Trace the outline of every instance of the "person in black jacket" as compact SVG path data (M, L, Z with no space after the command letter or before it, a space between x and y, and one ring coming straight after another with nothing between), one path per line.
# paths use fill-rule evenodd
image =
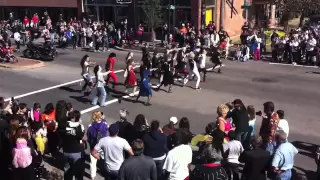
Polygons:
M163 178L163 166L166 156L167 151L168 153L167 144L167 138L163 133L160 127L160 125L159 121L155 120L151 122L151 131L144 135L143 140L145 146L144 151L144 155L152 157L156 164L157 170L157 178L158 180L162 180Z
M271 156L270 153L261 148L262 142L262 140L260 136L258 136L253 139L253 145L254 149L250 151L246 151L241 154L239 158L240 163L245 163L242 175L241 180L266 180L266 171L271 160Z
M248 145L245 145L243 144L247 137L249 130L249 117L246 108L240 99L236 99L233 103L234 105L234 109L232 112L232 118L234 125L235 123L236 131L236 140L240 141L243 145L245 149L246 149Z
M152 158L148 157L143 154L144 148L144 144L142 140L140 139L138 139L134 141L133 140L132 147L134 154L135 155L125 160L121 166L119 172L119 180L157 180L157 174L156 165Z
M82 153L84 152L84 147L82 143L82 140L85 134L83 125L79 124L81 114L79 111L75 110L73 112L69 112L68 116L69 120L66 124L64 129L60 128L61 134L63 134L62 147L65 159L65 168L64 179L67 180L72 180L74 175L75 176L77 180L83 180L84 165L84 161L82 157Z

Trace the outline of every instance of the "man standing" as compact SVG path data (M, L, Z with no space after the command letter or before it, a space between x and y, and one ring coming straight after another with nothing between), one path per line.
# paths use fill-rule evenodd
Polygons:
M144 144L142 140L138 139L132 142L133 148L134 156L125 160L122 165L119 171L119 175L118 180L148 180L157 180L157 171L155 163L153 159L143 154L144 148Z
M244 163L243 174L242 172L241 180L266 180L266 169L270 163L271 157L270 153L261 148L262 142L262 140L260 136L258 136L253 139L253 150L243 152L240 156L238 160L242 163Z
M100 154L98 153L101 149L104 153L105 169L106 173L105 174L105 178L111 180L118 180L118 172L124 160L124 158L123 151L127 151L129 154L133 156L134 154L129 144L125 139L118 137L119 129L119 125L116 123L109 126L109 134L110 136L102 138L99 142L94 148L91 153L95 158L99 160L100 158Z
M272 163L272 167L275 173L276 178L275 176L271 179L278 180L278 179L285 180L290 180L292 176L292 169L294 165L294 158L298 151L291 143L287 141L287 136L285 132L283 131L279 131L277 135L276 140L279 146L276 151L273 158Z
M263 143L264 148L272 155L274 152L276 144L275 138L277 130L278 125L280 120L277 113L275 112L274 111L275 107L273 102L267 102L263 104L264 108L264 112L265 114L263 117L259 135L262 137ZM257 114L262 116L262 112L261 111Z

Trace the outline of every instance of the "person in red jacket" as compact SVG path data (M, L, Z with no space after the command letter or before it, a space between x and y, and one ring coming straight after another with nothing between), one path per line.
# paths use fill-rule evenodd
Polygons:
M29 27L29 25L30 19L26 16L25 15L24 20L23 22L25 27Z
M116 74L114 73L114 69L116 58L115 60L116 54L114 53L110 53L110 54L107 60L106 65L106 71L111 71L108 75L106 82L107 86L108 85L110 81L110 77L113 81L113 87L115 90L115 85L117 84L118 80Z
M37 28L38 26L39 20L39 18L36 12L33 17L32 18L32 19L34 23L34 27Z

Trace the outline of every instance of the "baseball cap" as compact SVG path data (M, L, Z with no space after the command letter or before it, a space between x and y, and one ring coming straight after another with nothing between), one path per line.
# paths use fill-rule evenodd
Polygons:
M109 127L109 132L111 136L112 136L116 135L119 131L120 127L119 127L118 123L113 123L115 124L111 124Z
M177 124L178 120L177 117L172 117L168 120L174 124Z

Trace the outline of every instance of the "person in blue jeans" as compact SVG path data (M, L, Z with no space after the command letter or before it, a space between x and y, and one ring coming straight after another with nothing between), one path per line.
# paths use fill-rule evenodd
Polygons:
M294 165L294 158L297 153L298 155L298 150L289 142L287 140L287 136L285 132L281 130L277 133L276 140L277 145L279 145L274 154L272 161L272 168L275 173L274 172L275 175L270 179L275 180L291 180L292 174L292 169Z
M84 172L84 158L83 160L84 145L82 144L82 140L84 136L84 126L79 122L80 120L81 114L79 111L75 110L73 111L68 113L68 121L64 123L59 123L60 128L59 129L60 132L62 136L62 146L64 158L64 180L73 180L73 176L74 177L78 180L83 180Z
M107 93L104 86L105 86L105 81L104 76L108 75L111 71L105 72L101 72L102 70L101 66L97 65L94 68L94 73L96 78L94 79L96 80L95 85L97 92L97 94L93 99L91 103L92 105L96 105L98 104L102 107L106 106L105 105L106 97L107 97Z

